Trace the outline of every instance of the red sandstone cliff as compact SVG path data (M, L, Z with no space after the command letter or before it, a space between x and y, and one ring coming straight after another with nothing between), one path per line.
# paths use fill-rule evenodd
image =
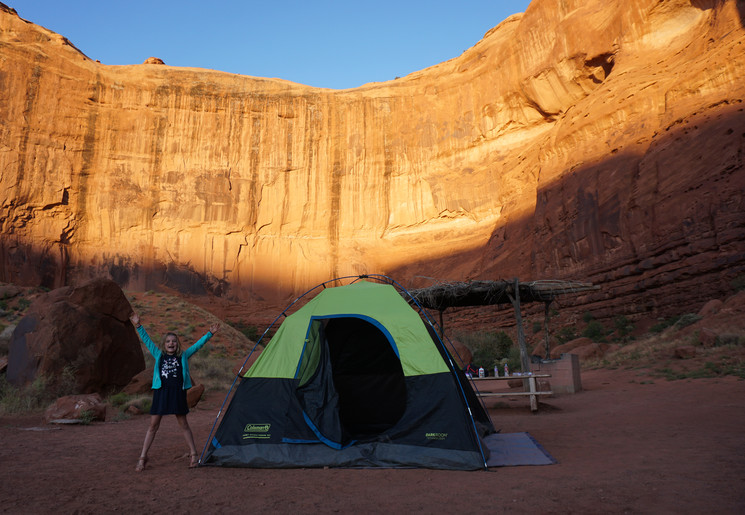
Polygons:
M282 297L337 275L389 272L405 285L421 285L417 275L449 280L476 278L576 278L601 284L602 291L582 299L600 309L621 306L628 313L699 304L700 296L718 296L745 268L745 115L742 100L745 89L745 4L731 0L534 0L525 13L506 20L459 57L397 80L341 91L312 88L290 82L154 64L107 66L88 59L62 37L21 18L0 3L0 281L60 286L97 274L110 275L125 288L148 289L164 284L191 292L209 291L241 297Z

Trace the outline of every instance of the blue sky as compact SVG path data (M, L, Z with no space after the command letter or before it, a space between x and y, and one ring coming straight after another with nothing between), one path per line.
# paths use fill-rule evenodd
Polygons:
M167 65L213 69L243 75L280 78L312 86L339 89L358 87L365 83L391 80L456 57L479 41L487 31L512 14L525 11L530 0L478 0L462 2L433 0L380 0L372 2L317 0L244 0L182 1L162 0L2 0L23 18L63 35L89 57L105 64L138 64L152 56L162 58Z

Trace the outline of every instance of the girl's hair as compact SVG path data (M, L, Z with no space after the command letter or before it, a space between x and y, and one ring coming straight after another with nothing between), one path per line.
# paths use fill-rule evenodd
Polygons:
M176 351L174 355L180 357L182 353L181 344L180 339L178 335L172 332L167 332L162 338L160 346L161 350L165 352L165 347L166 339L170 336L174 336L178 345Z

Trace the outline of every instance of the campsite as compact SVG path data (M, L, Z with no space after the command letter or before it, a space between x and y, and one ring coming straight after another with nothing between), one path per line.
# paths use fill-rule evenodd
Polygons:
M425 469L261 469L206 467L191 470L175 420L165 420L151 456L151 467L140 475L133 470L148 420L144 415L121 421L57 427L42 425L39 415L3 417L0 426L3 513L113 513L118 512L243 513L247 511L285 513L461 513L465 512L556 513L698 513L707 512L742 513L745 503L745 450L741 439L745 421L745 382L735 377L673 381L644 378L635 370L595 370L582 373L584 392L545 401L536 415L522 402L489 411L496 424L503 432L529 432L559 462L552 466L506 467L482 471L449 471ZM204 443L222 398L213 393L189 415L198 442Z
M745 450L740 433L745 421L745 381L734 374L672 380L659 373L659 362L627 362L622 367L582 367L582 392L541 399L538 411L533 414L524 399L507 399L489 405L488 413L499 433L529 433L557 462L549 465L492 467L487 470L439 470L431 468L242 468L205 466L189 470L186 450L174 419L164 420L147 469L140 475L133 470L148 420L147 415L108 417L106 421L71 425L45 424L41 413L4 414L0 420L3 511L10 513L66 512L75 513L109 513L127 511L161 512L165 511L238 513L250 510L288 513L304 510L319 513L349 512L384 513L408 511L438 513L481 511L523 513L694 513L715 508L722 513L738 513L745 507ZM210 389L189 416L198 446L205 445L224 400L225 390ZM195 307L160 295L136 296L141 308L154 321L158 307L167 309L170 318L186 318L180 311ZM734 310L705 319L709 325L727 323L736 328L742 319L742 301L728 303ZM214 305L215 313L227 312L225 305Z

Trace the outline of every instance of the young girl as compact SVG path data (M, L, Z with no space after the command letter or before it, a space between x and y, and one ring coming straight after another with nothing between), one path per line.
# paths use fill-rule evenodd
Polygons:
M193 345L182 352L178 336L173 333L167 333L163 339L161 348L155 345L141 324L138 313L131 313L130 318L144 344L155 359L152 388L153 396L150 425L146 434L141 454L136 467L137 472L144 470L148 460L147 454L159 427L163 415L175 414L179 425L182 431L190 450L190 468L196 467L198 463L198 457L192 432L188 423L186 416L189 410L186 398L186 390L192 386L189 371L188 359L206 343L219 329L219 324L212 324L209 331Z

